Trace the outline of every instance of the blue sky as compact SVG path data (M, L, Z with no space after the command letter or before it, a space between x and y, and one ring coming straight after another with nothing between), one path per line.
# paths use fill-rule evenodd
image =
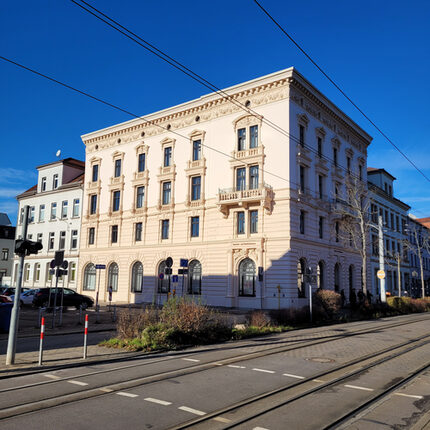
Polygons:
M260 1L352 98L426 174L430 177L430 153L428 107L430 58L429 41L430 1L410 1L406 7L404 1L380 2L369 1L351 2L330 1L286 2L275 0ZM430 184L404 160L275 27L251 0L183 1L145 0L89 0L94 5L222 88L288 67L294 66L374 138L369 150L368 166L383 167L396 177L395 195L412 206L411 212L419 217L430 216ZM106 26L67 0L13 1L0 2L0 54L22 63L141 115L147 114L197 97L208 92L205 88ZM0 211L8 213L15 223L17 204L13 196L35 184L35 166L55 160L55 152L61 148L63 156L84 159L84 148L79 135L126 120L130 117L0 61L0 115L2 155L0 159Z

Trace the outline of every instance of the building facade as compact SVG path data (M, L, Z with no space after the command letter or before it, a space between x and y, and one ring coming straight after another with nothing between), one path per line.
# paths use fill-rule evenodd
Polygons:
M306 305L310 297L303 281L304 271L310 267L319 280L312 286L347 291L351 285L360 286L360 254L339 240L337 223L332 215L332 199L343 195L346 177L353 175L366 182L367 148L372 138L294 69L290 68L223 90L230 95L230 100L217 94L210 94L172 108L81 136L86 147L85 180L79 270L79 290L94 295L100 286L100 300L107 300L107 289L112 286L114 302L163 302L169 293L192 295L211 305L252 308L297 307ZM188 275L184 277L184 285L174 283L165 270L167 257L173 258L173 274L178 273L180 259L188 259ZM97 270L95 264L105 265L107 269Z
M0 286L7 286L11 285L12 274L14 253L15 227L11 223L9 218L6 213L0 213L0 249L1 253L0 264Z
M85 163L72 158L68 158L51 163L38 166L38 184L16 197L19 203L18 222L16 237L22 239L22 227L25 205L30 206L27 236L29 240L42 242L43 248L38 254L26 257L23 274L23 286L35 288L50 286L55 279L49 272L49 264L54 257L55 251L64 250L66 259L69 263L68 274L59 281L59 285L76 289L77 283L77 273L79 250L81 218ZM16 285L18 270L18 260L16 256L14 264L13 284Z

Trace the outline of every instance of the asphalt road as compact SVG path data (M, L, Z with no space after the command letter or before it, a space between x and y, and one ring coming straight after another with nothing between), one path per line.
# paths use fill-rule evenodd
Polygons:
M367 401L372 403L355 417L348 417L343 427L362 429L411 428L430 413L430 372L426 369L415 375L417 370L430 363L430 315L413 315L377 321L364 322L291 332L285 334L167 354L152 355L129 360L66 369L0 380L0 413L15 413L15 417L2 419L0 429L44 428L49 429L75 429L100 428L104 430L121 428L158 429L174 428L190 420L211 418L193 427L211 429L236 427L246 429L323 429ZM388 388L410 375L410 381L386 394ZM251 403L251 398L274 390L284 390ZM249 403L237 409L228 409L239 402ZM373 397L382 395L377 402L372 402ZM208 414L218 411L213 417Z

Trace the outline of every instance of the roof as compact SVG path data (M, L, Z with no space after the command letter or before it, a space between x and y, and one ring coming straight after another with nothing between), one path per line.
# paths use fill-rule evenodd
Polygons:
M383 168L378 168L368 167L367 169L367 173L369 174L384 173L389 176L392 180L396 180L397 179Z
M3 226L11 226L11 222L7 214L5 213L0 213L0 225Z
M430 217L426 217L422 218L417 218L416 221L428 228L430 228Z
M64 159L55 161L50 163L40 165L36 167L37 169L42 168L43 168L57 164L61 164L84 169L85 167L85 162L80 160L69 157L69 158Z

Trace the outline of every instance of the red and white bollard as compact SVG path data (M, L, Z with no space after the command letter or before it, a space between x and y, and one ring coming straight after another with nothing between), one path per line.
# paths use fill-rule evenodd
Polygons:
M87 344L88 326L88 314L86 314L85 317L85 321L84 338L84 346L83 359L86 359L87 357Z
M45 317L42 317L41 320L41 326L40 339L39 358L39 365L42 365L43 353L43 343L45 327Z

